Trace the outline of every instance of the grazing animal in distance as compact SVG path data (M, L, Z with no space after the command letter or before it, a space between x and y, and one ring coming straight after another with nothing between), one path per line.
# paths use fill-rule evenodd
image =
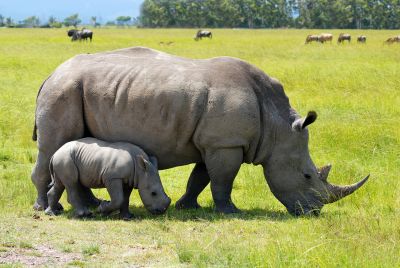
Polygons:
M365 35L361 35L357 37L357 42L360 43L366 43L367 37Z
M81 39L85 40L86 42L88 38L89 40L90 38L90 42L92 41L93 33L91 30L84 28L81 31Z
M211 31L203 30L198 30L194 38L197 42L197 40L201 40L204 36L205 37L212 39L212 33Z
M385 43L387 44L400 43L400 36L394 36L396 37L391 37L386 40Z
M331 43L332 43L333 35L329 33L324 33L320 35L319 34L319 39L318 41L322 43L324 43L328 41Z
M317 42L319 41L319 35L308 35L306 38L305 44L308 44L314 41Z
M281 83L258 68L240 59L229 57L218 57L207 59L190 59L143 47L134 47L98 53L78 55L62 64L44 81L37 96L35 121L32 138L37 141L38 157L31 175L38 194L34 209L46 208L48 204L47 193L50 181L49 162L52 155L66 142L89 136L112 142L123 141L138 145L147 153L157 158L159 170L195 163L187 184L186 192L176 204L179 209L198 208L197 196L210 184L216 211L224 213L234 213L239 211L231 200L232 184L243 162L263 166L265 178L274 196L294 215L309 214L318 215L324 205L338 200L356 191L367 181L368 176L356 184L345 186L338 186L327 182L330 166L317 168L311 158L308 147L309 137L308 126L316 120L317 114L311 111L303 118L292 107Z
M79 31L76 29L71 29L67 31L68 38L69 37L74 37L72 36L76 33L75 32Z
M174 44L174 42L172 41L165 42L161 41L160 43L159 41L159 45L165 45L169 46Z
M79 40L80 41L85 40L86 42L88 38L92 43L93 32L92 31L85 28L82 28L82 30L74 30L73 33L71 29L72 36L71 41L75 41Z
M78 41L81 41L81 31L77 30L78 31L73 32L73 34L71 38L71 40L72 42L80 40Z
M339 43L341 43L347 40L350 44L351 40L351 35L346 33L340 33L340 34L337 41Z
M129 209L129 198L133 189L138 189L140 197L147 210L154 214L161 214L167 209L171 201L164 191L157 168L157 159L148 156L140 147L124 142L111 143L92 138L83 138L65 144L55 152L50 161L50 169L52 180L52 186L47 194L49 201L49 206L46 210L47 215L55 215L59 213L58 202L64 190L67 189L68 202L73 206L78 217L90 216L92 212L88 211L88 200L82 197L83 187L94 188L107 188L111 201L99 201L92 205L98 205L98 212L106 215L120 209L120 218L127 219L132 218Z

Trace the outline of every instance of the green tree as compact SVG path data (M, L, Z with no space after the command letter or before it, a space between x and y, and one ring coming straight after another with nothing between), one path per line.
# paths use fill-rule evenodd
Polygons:
M64 19L64 25L68 27L70 26L74 26L76 28L78 24L82 23L81 22L81 19L79 18L79 14L74 14Z
M400 28L400 0L395 0L143 0L139 21L142 26L147 27L238 27L254 28L265 27L271 28L284 27L316 28Z
M7 17L5 22L5 26L8 27L14 27L15 26L13 21L11 17Z
M27 27L38 27L40 23L40 21L38 17L34 16L31 16L23 20L23 24Z
M92 16L91 19L91 24L94 26L92 27L96 27L100 25L99 24L97 21L97 17L96 16Z
M52 28L60 28L62 27L62 23L58 21L57 20L54 16L50 16L48 20L48 25Z
M54 16L50 16L48 20L48 24L50 25L57 22L57 20Z
M131 21L131 17L129 16L118 16L116 19L117 25L120 26L124 26L129 25L129 24Z

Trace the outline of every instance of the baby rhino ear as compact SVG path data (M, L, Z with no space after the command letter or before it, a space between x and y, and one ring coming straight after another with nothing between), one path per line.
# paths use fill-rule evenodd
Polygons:
M139 166L142 170L147 171L150 164L149 164L147 160L146 161L142 155L138 155L137 157L136 155L136 159Z
M292 129L297 131L301 131L302 130L312 123L317 119L317 113L314 111L309 111L306 117L295 120L292 125Z

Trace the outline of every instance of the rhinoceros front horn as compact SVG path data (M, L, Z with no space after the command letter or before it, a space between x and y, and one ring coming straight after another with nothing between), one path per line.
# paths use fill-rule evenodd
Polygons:
M358 182L354 184L345 186L341 186L333 185L329 183L327 188L328 192L328 197L325 203L332 203L337 201L351 194L362 186L368 179L370 175L369 175L365 177L365 178Z

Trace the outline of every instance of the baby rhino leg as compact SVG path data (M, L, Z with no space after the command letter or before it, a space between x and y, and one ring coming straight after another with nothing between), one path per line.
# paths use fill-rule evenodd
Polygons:
M88 208L86 201L82 195L83 187L79 181L79 173L72 159L66 158L61 161L54 163L54 169L56 174L58 178L64 185L68 195L67 199L69 203L73 206L74 210L75 216L80 217L84 217L91 216L91 213Z
M75 211L75 216L80 218L81 217L88 217L92 215L85 201L87 201L86 200L82 198L82 191L81 186L78 182L74 184L70 183L65 185L68 197L68 201L73 207Z
M124 196L124 200L120 208L120 218L124 220L129 220L133 218L133 214L130 213L129 208L129 201L131 193L133 189L133 187L128 185L129 184L124 184L123 186Z
M62 206L60 210L60 205L58 202L60 199L65 188L63 184L57 179L55 179L51 188L47 194L48 199L48 203L49 205L45 211L46 214L52 216L60 214L62 210Z
M105 185L110 196L110 202L104 201L102 201L97 210L101 213L106 215L120 209L124 202L124 198L123 183L122 179L106 179L105 181Z

